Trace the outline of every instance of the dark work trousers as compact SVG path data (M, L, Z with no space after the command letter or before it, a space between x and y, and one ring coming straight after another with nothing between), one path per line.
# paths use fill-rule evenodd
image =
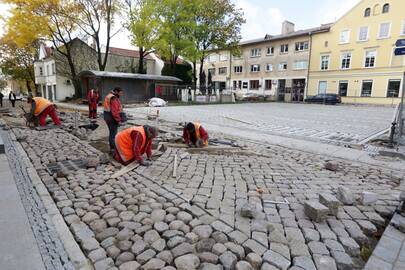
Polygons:
M109 130L109 140L110 150L115 150L115 137L116 137L119 125L119 123L113 118L111 113L109 112L104 112L104 120L105 120Z
M12 104L12 107L15 107L15 104L16 100L10 100Z

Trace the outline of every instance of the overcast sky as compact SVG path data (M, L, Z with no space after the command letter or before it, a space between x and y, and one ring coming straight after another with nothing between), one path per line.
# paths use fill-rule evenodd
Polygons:
M242 36L244 40L264 37L265 34L279 34L281 30L281 24L284 20L288 20L296 24L296 30L319 26L320 24L333 22L341 16L361 0L281 0L232 0L238 7L243 9L246 22L242 28ZM124 48L131 48L131 43L125 30L112 40L112 46ZM0 14L4 15L6 8L3 4L0 4ZM3 34L3 25L0 25L0 35Z

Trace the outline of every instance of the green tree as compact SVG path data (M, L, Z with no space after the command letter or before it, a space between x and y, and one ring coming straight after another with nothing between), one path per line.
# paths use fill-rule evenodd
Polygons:
M200 69L198 74L200 79L204 69L204 61L210 50L221 49L226 48L230 50L232 54L238 54L238 45L241 39L240 30L241 32L241 25L246 22L243 16L243 12L239 9L229 0L216 0L198 1L198 0L194 2L193 11L194 18L193 30L191 33L190 40L192 40L194 46L190 47L185 50L185 55L193 64L194 70L193 79L196 84L197 76L196 63L200 62Z
M158 26L157 10L155 5L157 2L153 0L134 0L136 1L127 0L126 2L128 6L129 12L128 16L130 21L127 23L127 27L131 34L132 43L139 48L139 57L138 70L137 72L142 74L146 73L145 60L148 55L153 52L155 47L158 40Z
M13 79L13 80L25 82L28 91L33 91L35 87L34 62L36 55L35 44L21 48L17 46L17 44L9 40L2 38L0 41L0 68L3 74Z

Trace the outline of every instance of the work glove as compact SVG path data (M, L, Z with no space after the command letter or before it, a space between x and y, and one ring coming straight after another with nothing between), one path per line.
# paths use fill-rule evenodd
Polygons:
M142 160L140 163L140 165L145 166L147 167L152 165L152 162L148 160Z

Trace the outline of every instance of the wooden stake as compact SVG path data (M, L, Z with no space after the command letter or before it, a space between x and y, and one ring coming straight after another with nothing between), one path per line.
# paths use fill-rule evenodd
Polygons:
M135 161L131 163L118 171L111 176L112 180L113 179L117 178L135 169L139 166L139 163L136 161Z

